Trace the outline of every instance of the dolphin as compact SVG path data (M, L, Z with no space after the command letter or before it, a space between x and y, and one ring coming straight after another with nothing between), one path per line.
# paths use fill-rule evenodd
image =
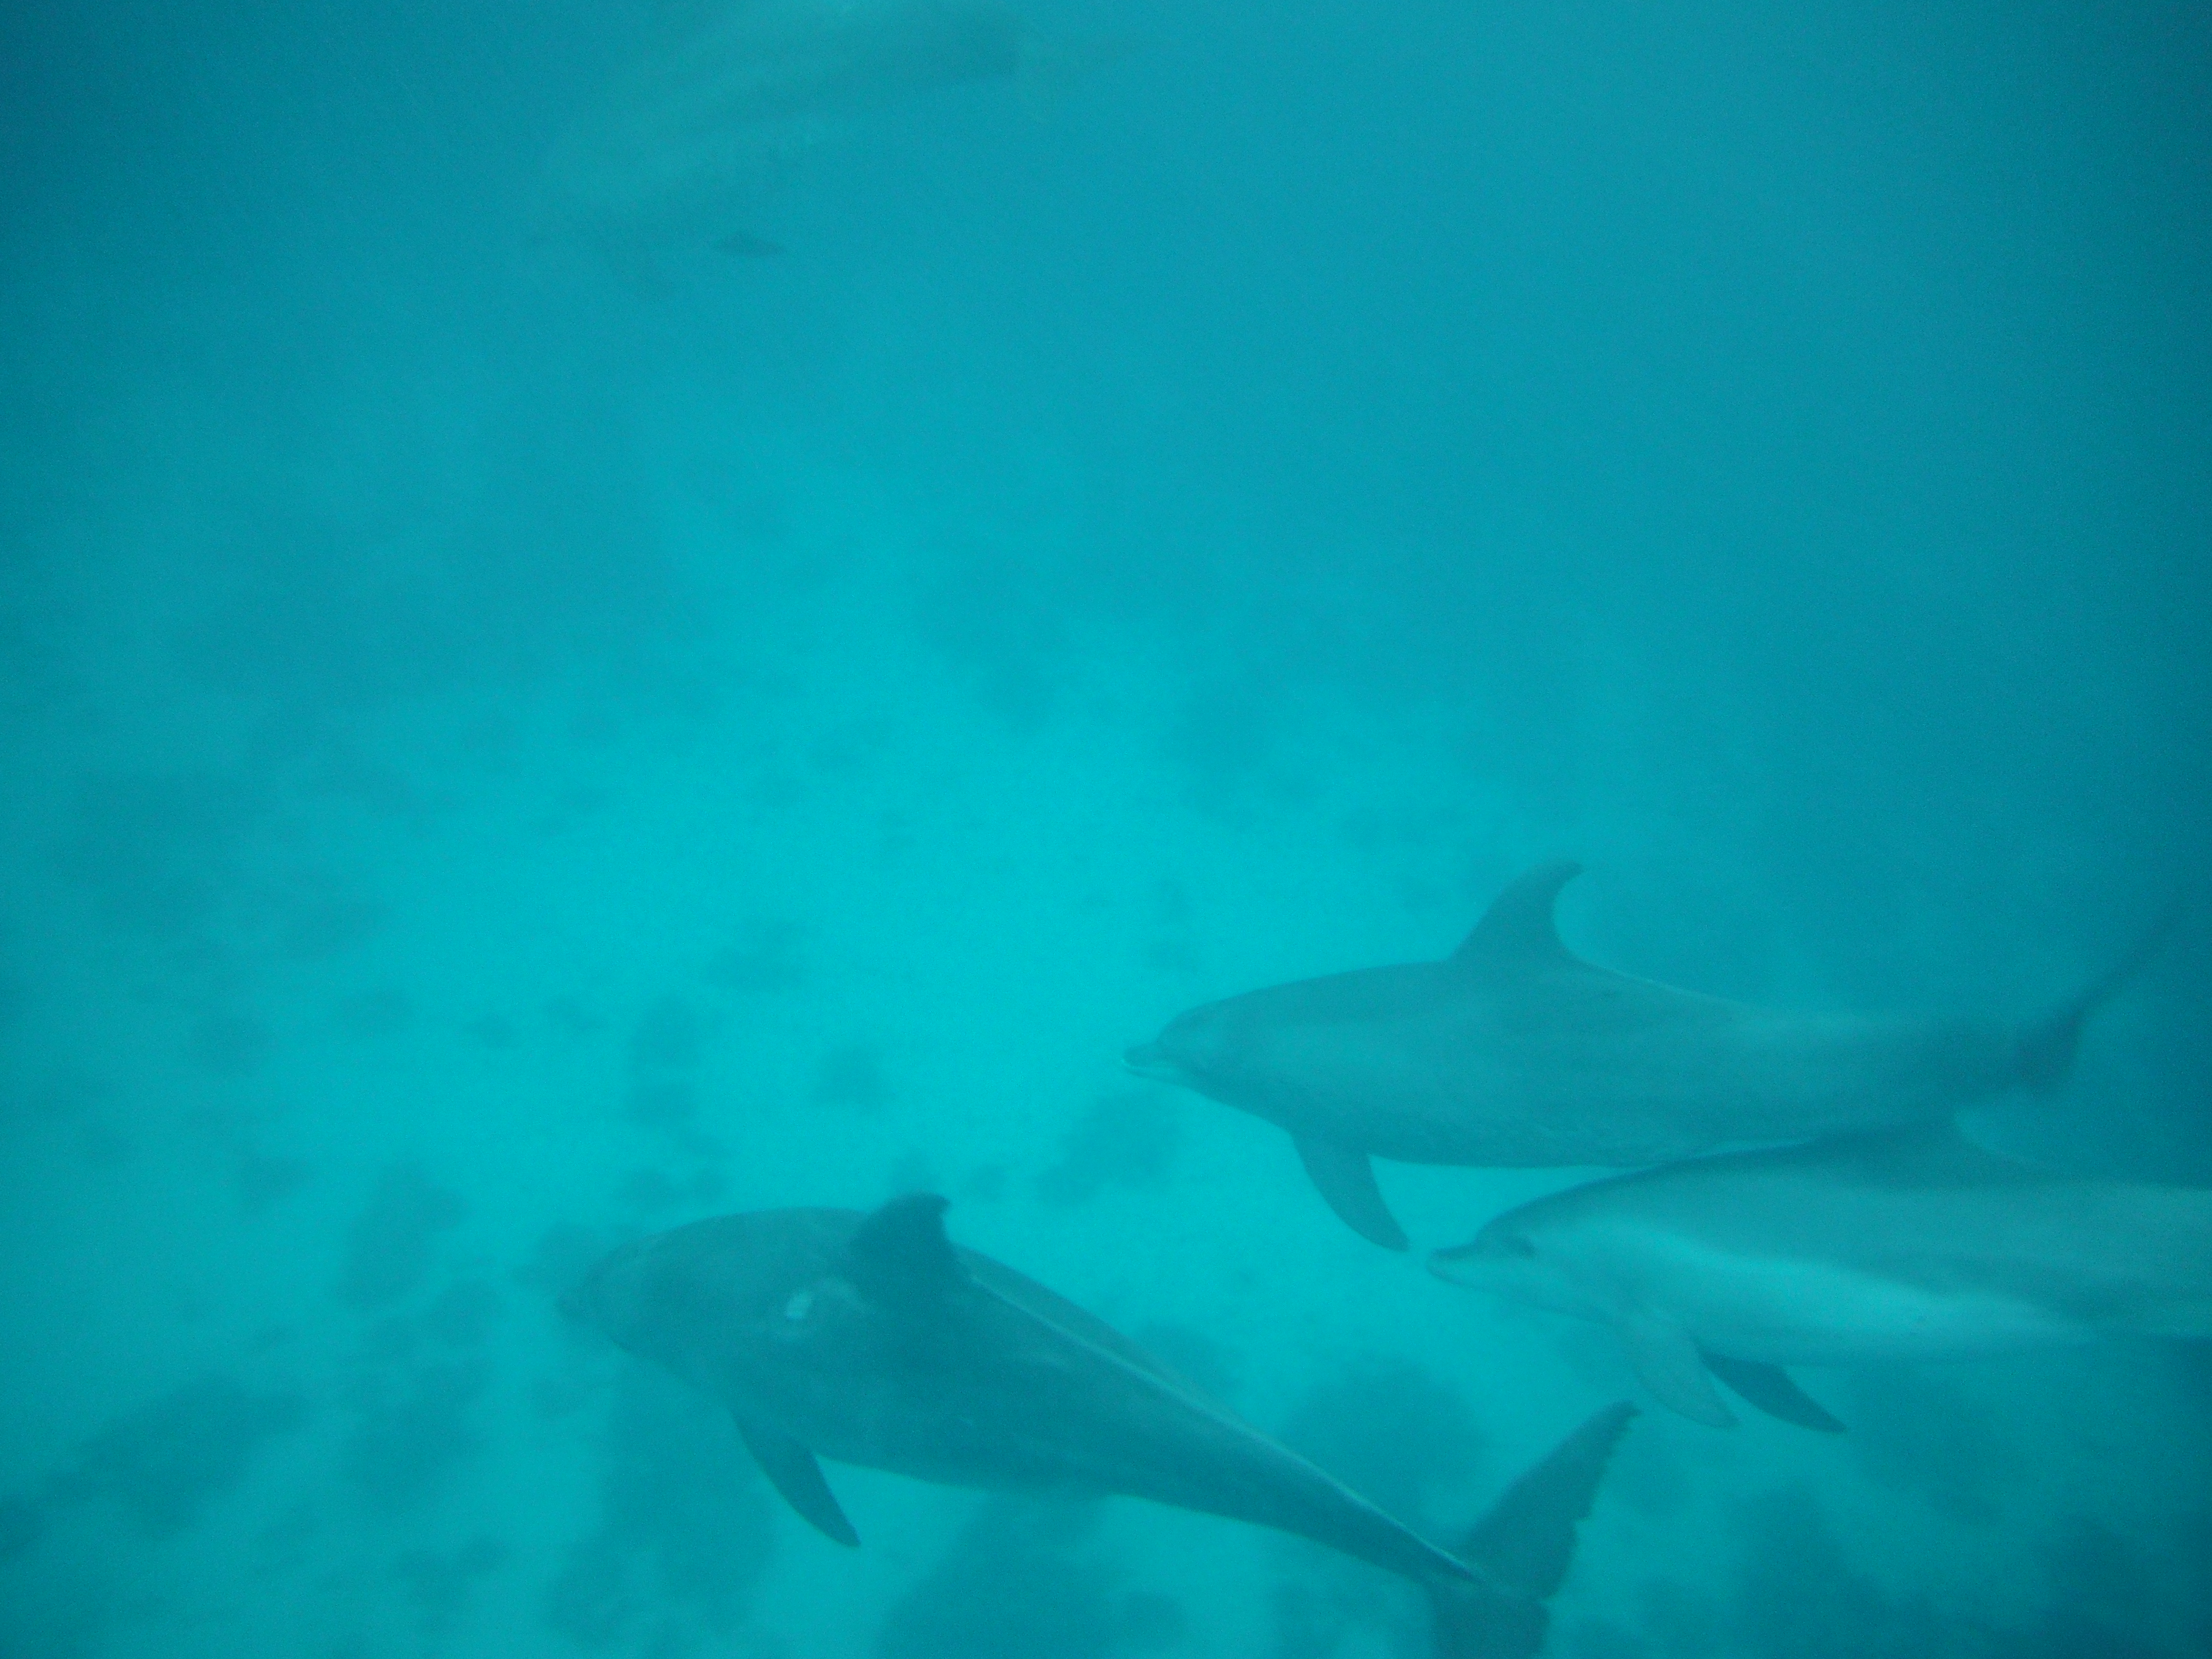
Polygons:
M817 1462L817 1456L968 1488L1133 1496L1294 1533L1413 1580L1428 1592L1436 1614L1436 1652L1450 1659L1528 1659L1541 1646L1546 1601L1565 1576L1577 1527L1633 1409L1623 1403L1597 1413L1516 1483L1450 1553L1431 1544L1318 1468L1241 1421L1115 1330L1012 1269L947 1239L943 1197L918 1193L867 1213L819 1207L726 1215L646 1237L615 1250L562 1299L562 1310L725 1404L761 1469L799 1515L839 1544L859 1541Z
M1978 1019L1771 1011L1632 977L1579 960L1561 944L1553 917L1557 894L1582 866L1559 860L1530 870L1504 890L1455 952L1446 960L1365 969L1254 991L1188 1011L1124 1060L1133 1073L1182 1085L1287 1128L1313 1182L1341 1218L1372 1243L1402 1250L1407 1239L1379 1194L1370 1158L1420 1164L1489 1167L1641 1166L1723 1150L1933 1119L2015 1085L2050 1091L2069 1073L2083 1023L2155 949L2166 921L2112 971L2069 1002L2023 1026Z
M1033 89L1070 79L1121 49L1112 46L1059 50L990 0L738 0L678 9L675 21L552 147L531 214L538 240L562 237L623 248L696 242L747 255L779 251L745 228L743 220L808 155L853 119L924 93L967 83L1006 79Z
M1613 1326L1639 1378L1664 1404L1698 1422L1724 1427L1735 1419L1713 1382L1716 1376L1760 1410L1811 1428L1840 1428L1781 1368L1975 1358L2128 1335L2212 1338L2212 1191L2063 1173L1985 1150L1947 1122L1708 1158L1598 1181L1538 1199L1492 1219L1468 1245L1432 1254L1430 1269L1443 1279Z

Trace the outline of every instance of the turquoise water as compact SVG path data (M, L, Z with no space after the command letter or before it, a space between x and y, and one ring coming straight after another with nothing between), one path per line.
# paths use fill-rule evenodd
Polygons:
M557 1318L558 1291L617 1239L715 1212L944 1191L952 1233L1107 1316L1395 1511L1444 1536L1589 1410L1640 1391L1604 1331L1489 1303L1357 1239L1316 1198L1279 1130L1124 1073L1118 1056L1184 1006L1259 984L1447 952L1506 879L1548 856L1584 860L1562 927L1595 961L1787 1007L2028 1014L2086 983L2177 890L2192 913L2212 799L2206 539L2212 495L2212 31L2186 8L1559 6L1024 7L1025 23L1089 70L921 93L831 120L714 227L782 250L541 223L548 159L677 19L648 6L248 4L42 6L0 20L0 1653L16 1655L1385 1656L1426 1650L1415 1598L1304 1544L1133 1502L1035 1506L832 1468L865 1548L839 1551L783 1510L714 1409ZM1548 1650L1562 1656L2200 1653L2212 1639L2212 1371L2199 1349L2122 1346L1804 1379L1852 1428L1820 1437L1759 1419L1724 1434L1647 1408L1587 1524ZM2093 1027L2068 1091L1990 1113L2005 1143L2105 1170L2212 1182L2202 933L2177 942ZM1383 1168L1389 1201L1422 1249L1577 1174Z

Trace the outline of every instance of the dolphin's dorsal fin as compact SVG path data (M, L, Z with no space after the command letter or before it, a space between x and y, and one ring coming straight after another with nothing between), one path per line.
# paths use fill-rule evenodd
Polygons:
M845 1274L870 1300L890 1307L904 1307L939 1297L970 1278L945 1231L943 1216L950 1202L941 1195L923 1193L895 1198L863 1218L845 1246Z
M779 1427L740 1418L737 1422L742 1438L763 1473L796 1512L835 1542L856 1547L860 1540L829 1486L811 1449Z
M1557 933L1554 913L1558 894L1583 867L1577 861L1559 859L1540 866L1522 875L1501 892L1451 958L1455 965L1468 969L1521 968L1571 959Z

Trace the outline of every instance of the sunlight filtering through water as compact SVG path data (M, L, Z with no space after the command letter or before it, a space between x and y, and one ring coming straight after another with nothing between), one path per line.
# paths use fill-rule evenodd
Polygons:
M469 1656L1626 1659L2192 1655L2212 1646L2212 1065L2201 852L2211 828L2212 22L2170 4L1738 9L1712 3L1078 8L1063 0L647 0L244 4L28 7L0 28L0 1654L32 1659Z

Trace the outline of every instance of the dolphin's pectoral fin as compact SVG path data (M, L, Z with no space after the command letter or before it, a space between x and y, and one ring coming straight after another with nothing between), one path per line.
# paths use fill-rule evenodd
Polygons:
M1703 1351L1701 1358L1706 1369L1748 1404L1777 1419L1819 1432L1844 1433L1847 1426L1814 1400L1778 1366L1734 1358Z
M1624 1401L1598 1411L1514 1483L1461 1540L1456 1553L1481 1575L1476 1587L1440 1583L1430 1586L1437 1659L1534 1659L1542 1648L1549 1616L1545 1604L1563 1583L1572 1560L1579 1524L1588 1515L1614 1448L1637 1409Z
M1558 894L1566 883L1581 872L1581 864L1564 860L1546 863L1523 874L1502 891L1451 958L1455 966L1475 970L1522 969L1571 959L1557 933L1554 913Z
M1364 1237L1387 1249L1402 1251L1408 1248L1408 1240L1382 1200L1369 1156L1331 1141L1307 1136L1295 1136L1293 1140L1309 1176L1326 1201L1340 1218Z
M1639 1380L1664 1405L1691 1419L1714 1427L1732 1427L1737 1420L1720 1395L1696 1341L1680 1324L1656 1316L1644 1315L1624 1321L1619 1328L1630 1363Z
M811 1449L779 1428L739 1419L738 1425L744 1443L766 1476L795 1511L830 1540L849 1547L859 1546L860 1539L833 1494Z
M902 1310L931 1303L970 1279L945 1231L943 1218L949 1200L933 1194L914 1194L892 1200L864 1218L845 1244L843 1272L862 1293L880 1305Z

